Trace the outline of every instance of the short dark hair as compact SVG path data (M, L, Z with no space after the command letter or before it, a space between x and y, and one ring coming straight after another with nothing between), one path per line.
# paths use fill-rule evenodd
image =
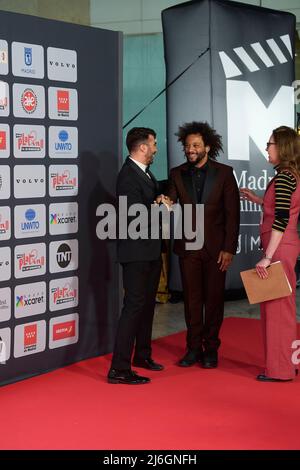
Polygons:
M135 150L140 144L144 143L148 140L149 136L150 135L151 135L155 138L156 138L156 134L154 130L150 128L138 127L133 127L128 133L126 137L126 145L128 149L129 153Z
M178 141L180 141L184 147L187 136L191 134L199 134L202 138L205 145L210 147L210 150L208 154L211 159L215 160L218 155L220 151L223 151L222 141L222 137L206 122L198 122L194 121L192 122L183 124L175 135L178 137Z

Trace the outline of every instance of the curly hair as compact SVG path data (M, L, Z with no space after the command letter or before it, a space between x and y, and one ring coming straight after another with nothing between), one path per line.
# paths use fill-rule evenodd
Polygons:
M193 134L200 134L202 138L205 145L210 147L210 150L208 154L211 159L215 160L221 150L223 153L222 138L207 122L198 122L194 121L189 123L186 123L179 127L178 132L174 134L178 137L178 141L182 143L183 147L185 145L185 141L188 135Z
M298 180L300 177L300 137L295 130L289 127L285 126L281 126L275 129L274 129L272 133L274 137L274 140L277 146L279 157L280 163L279 163L281 170L285 169L291 172Z

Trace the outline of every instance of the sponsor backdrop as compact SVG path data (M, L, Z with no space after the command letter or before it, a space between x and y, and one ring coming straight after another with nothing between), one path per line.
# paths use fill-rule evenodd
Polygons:
M0 385L56 368L69 363L110 351L117 319L119 285L114 243L108 244L96 238L96 208L101 203L108 202L113 203L120 145L120 53L121 37L119 33L85 27L0 11Z
M282 124L294 127L294 102L293 98L295 17L291 14L234 2L219 0L200 0L189 2L164 10L162 14L168 84L203 52L209 50L167 91L167 123L169 164L171 168L184 162L182 149L174 135L179 125L193 120L208 121L223 136L224 152L219 161L233 167L239 187L247 187L262 194L274 172L267 162L266 144L273 129ZM252 267L261 255L259 249L259 226L261 213L258 205L243 201L241 205L241 223L238 250L233 266L227 275L227 290L241 289L240 271ZM174 257L171 278L171 287L180 289L180 278L176 259Z

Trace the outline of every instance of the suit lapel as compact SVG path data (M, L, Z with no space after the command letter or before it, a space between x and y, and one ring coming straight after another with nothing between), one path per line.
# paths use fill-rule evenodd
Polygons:
M204 186L201 199L201 203L203 204L207 203L209 197L214 185L218 171L218 169L211 164L209 160L206 175Z
M126 164L130 165L131 168L143 179L145 183L151 187L153 190L156 186L157 182L152 173L149 173L151 177L150 179L145 172L136 164L128 157L127 156ZM152 179L153 176L153 181Z

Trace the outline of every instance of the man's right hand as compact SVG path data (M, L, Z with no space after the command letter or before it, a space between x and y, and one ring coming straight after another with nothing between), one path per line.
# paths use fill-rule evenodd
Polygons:
M157 197L155 201L158 204L164 204L170 208L172 206L173 202L169 197L162 194L158 196Z

